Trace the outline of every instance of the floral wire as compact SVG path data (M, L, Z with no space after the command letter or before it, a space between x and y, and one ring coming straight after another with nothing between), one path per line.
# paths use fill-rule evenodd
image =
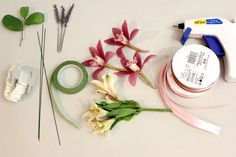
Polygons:
M41 132L40 134L41 130L41 112L42 98L42 94L43 78L43 71L42 62L43 62L42 58L44 58L44 51L43 53L41 58L40 56L40 76L39 85L40 83L39 88L39 106L38 121L38 139L40 142L40 138ZM42 25L42 37L43 35L44 25ZM42 46L40 46L40 51L43 51L42 48ZM43 38L41 38L41 43L43 43ZM38 40L40 41L39 37Z
M52 94L50 88L49 79L48 81L47 73L44 61L45 46L46 36L46 29L45 27L44 31L42 38L43 38L43 42L41 44L40 39L38 31L37 33L38 41L40 49L40 54L42 62L42 65L44 73L46 80L46 82L47 86L50 99L51 106L53 115L54 122L56 131L59 144L60 146L61 144L61 142L58 128L57 123L56 117L55 116L55 112L52 99Z

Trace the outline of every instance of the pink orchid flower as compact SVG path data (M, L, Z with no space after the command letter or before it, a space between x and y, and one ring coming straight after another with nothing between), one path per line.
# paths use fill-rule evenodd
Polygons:
M98 79L98 77L101 71L106 67L108 62L115 54L114 52L108 51L105 53L104 53L102 45L100 39L97 44L97 48L91 47L89 47L89 50L92 57L92 59L87 60L82 63L84 65L88 67L98 67L98 69L93 72L93 79L99 80Z
M138 48L130 43L130 42L137 34L139 30L137 29L133 29L129 35L128 26L126 21L126 19L122 25L122 28L121 29L117 28L112 28L112 30L114 37L110 38L104 41L108 44L111 45L121 46L121 48L125 47L126 46L136 51L141 52L147 52L150 50L143 50L139 48ZM121 57L120 55L117 56Z
M121 58L121 63L126 70L127 71L120 71L116 73L119 76L124 76L128 75L129 77L129 81L132 86L135 86L136 84L138 75L140 75L147 83L149 85L152 87L153 87L151 81L143 74L142 69L147 62L151 59L157 56L155 55L150 55L144 59L144 61L142 64L142 60L139 52L136 52L133 57L133 60L127 60L123 55L123 58Z

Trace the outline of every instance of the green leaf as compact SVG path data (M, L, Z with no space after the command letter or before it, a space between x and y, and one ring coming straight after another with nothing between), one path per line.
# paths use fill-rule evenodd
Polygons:
M122 108L132 108L137 109L141 108L141 107L138 102L137 102L133 100L125 100L127 101L122 101L120 107L119 106L120 110Z
M25 6L20 8L20 13L21 15L24 19L28 16L29 12L29 7Z
M44 14L40 13L41 12L37 12L32 14L25 20L25 25L30 26L31 25L40 24L44 22Z
M111 126L110 129L111 131L114 127L114 125L115 127L117 123L123 119L119 118L118 119L117 118Z
M111 111L118 108L121 104L120 102L108 103L105 101L100 101L102 102L98 102L97 105L103 109L107 111Z
M123 109L127 108L140 109L141 107L138 102L137 102L133 100L127 100L125 101L119 101L111 103L105 102L107 101L103 101L97 102L97 104L98 106L105 110L110 111L117 109Z
M132 119L135 114L132 114L128 116L122 118L122 120L129 121Z
M2 20L3 25L8 29L12 31L22 31L23 29L23 24L20 19L17 18L11 15L5 15Z
M119 122L123 120L128 121L132 119L134 115L136 115L141 112L135 112L135 114L131 114L131 115L125 117L117 118L112 125L110 129L110 130Z
M125 117L135 113L136 111L137 113L137 109L127 108L123 109L119 109L113 110L106 115L109 119L111 116L111 118L115 117L118 118Z

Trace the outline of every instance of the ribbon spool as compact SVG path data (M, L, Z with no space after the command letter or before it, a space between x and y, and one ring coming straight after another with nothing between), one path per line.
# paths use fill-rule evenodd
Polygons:
M212 50L204 46L194 44L192 45L188 45L183 47L179 50L177 52L174 56L172 60L167 67L166 72L168 85L173 92L178 95L182 97L188 97L186 98L196 97L202 95L206 91L213 86L218 79L220 74L220 66L219 61L217 57Z
M172 69L171 64L167 64L166 69L166 81L168 86L171 90L173 92L177 95L181 97L188 98L198 97L199 96L203 94L202 92L192 92L181 87L176 80L176 79L172 71Z
M187 45L178 50L171 61L162 69L159 79L159 89L161 97L166 105L172 110L175 115L187 123L193 126L212 133L215 134L219 134L221 129L219 126L210 123L202 120L189 114L182 110L179 106L184 106L177 103L171 98L170 93L171 92L181 97L190 98L196 97L202 95L206 91L212 87L212 86L217 80L219 76L220 72L219 60L213 51L204 46L198 45Z
M53 71L53 73L51 79L51 86L52 84L55 88L63 93L68 94L74 94L79 92L87 85L88 81L88 74L83 64L80 63L75 61L66 61L62 63ZM62 85L61 84L58 78L61 71L68 66L75 66L80 70L82 74L82 78L81 80L76 86L71 88L65 87ZM53 104L54 104L63 118L73 125L78 128L79 126L79 125L78 121L74 119L69 115L61 104L57 103L53 95L52 96ZM52 91L52 88L51 89Z

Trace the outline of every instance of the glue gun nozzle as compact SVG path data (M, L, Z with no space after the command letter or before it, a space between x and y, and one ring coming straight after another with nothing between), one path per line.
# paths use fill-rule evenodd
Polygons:
M184 29L185 25L184 23L180 23L172 26L175 28L182 29Z

